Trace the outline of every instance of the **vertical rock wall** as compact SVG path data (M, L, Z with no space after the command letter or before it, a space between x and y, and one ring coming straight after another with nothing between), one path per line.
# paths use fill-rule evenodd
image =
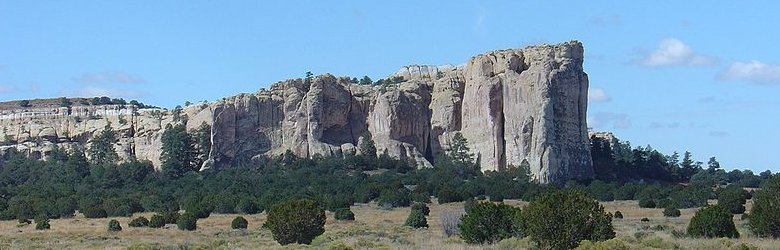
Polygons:
M586 123L588 79L582 68L583 48L579 42L568 42L563 44L534 46L521 49L495 51L476 56L461 66L406 66L392 76L400 82L375 86L356 85L349 79L326 74L306 81L302 79L286 80L252 94L241 94L211 103L185 107L187 129L191 131L204 123L212 126L209 159L202 169L217 169L255 164L254 160L264 155L277 155L289 151L301 157L354 155L361 137L370 134L379 152L414 162L421 167L430 167L436 155L446 150L453 135L460 132L466 138L482 169L500 171L509 166L529 165L533 179L543 183L561 183L567 180L591 178L593 174ZM55 108L39 110L5 110L0 117L1 137L14 139L0 149L15 148L45 158L46 152L53 145L86 144L90 138L108 124L121 134L115 146L123 157L151 160L156 166L160 166L161 136L166 124L175 123L169 110L137 110L132 108L107 106L79 106L70 112Z

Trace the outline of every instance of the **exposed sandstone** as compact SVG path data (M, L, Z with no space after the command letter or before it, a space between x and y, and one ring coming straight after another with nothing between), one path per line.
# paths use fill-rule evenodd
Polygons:
M300 157L335 156L359 153L357 147L361 137L370 134L379 152L410 161L421 167L430 167L435 157L448 148L450 138L458 132L464 135L483 170L502 170L509 166L528 165L535 180L545 183L587 178L593 176L586 123L588 79L582 68L583 49L579 41L490 52L476 56L462 66L434 66L414 65L404 67L392 75L401 82L376 86L351 84L350 79L325 74L310 80L296 79L276 83L253 94L242 94L210 103L196 104L184 108L187 130L193 131L203 124L211 125L211 150L202 169L218 169L234 166L250 165L264 155L277 155L289 150ZM155 166L160 167L161 137L165 125L175 123L171 111L156 109L137 109L131 106L104 105L100 106L74 106L70 111L66 108L48 108L4 110L0 117L1 135L7 142L0 149L6 151L12 148L44 159L54 144L67 148L88 144L89 139L107 126L119 133L115 148L123 159L135 158L152 161Z

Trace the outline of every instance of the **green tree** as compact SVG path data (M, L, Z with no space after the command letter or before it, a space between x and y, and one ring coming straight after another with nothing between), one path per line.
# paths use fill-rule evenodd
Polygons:
M193 138L194 148L196 156L193 164L195 167L199 167L208 159L211 148L211 126L204 122L194 131Z
M35 222L36 224L35 229L38 230L47 230L51 228L49 221L49 218L44 215L40 215L35 217Z
M424 203L414 203L411 207L412 210L421 210L424 215L427 216L428 216L430 212L430 208Z
M425 216L421 210L411 210L411 211L404 224L406 226L408 226L414 228L420 228L424 227L426 228L428 227L427 220Z
M477 204L464 215L461 218L461 222L458 226L462 237L465 242L471 244L491 244L513 236L522 237L521 209L500 203L498 204L490 202L482 202Z
M576 190L560 190L543 194L529 204L522 213L525 232L538 246L544 249L570 249L576 247L581 240L600 241L606 240L616 237L612 224L612 215L604 211L603 207L599 203L582 191Z
M714 172L720 169L720 164L716 159L714 156L712 157L710 157L708 161L708 171L710 172Z
M58 100L60 100L60 107L67 107L67 108L71 107L73 103L67 98L66 97L62 97Z
M246 229L248 226L248 221L242 217L240 216L238 216L232 220L231 224L231 228L234 229Z
M113 219L108 222L108 232L117 232L122 231L122 228L120 224L117 220L116 220Z
M180 216L179 217L176 222L178 229L183 230L189 231L193 231L196 230L197 226L197 218L193 215L189 213L185 213Z
M473 156L475 156L471 152L468 146L468 142L466 138L462 136L461 132L456 132L452 139L452 141L448 150L448 155L454 162L462 164L466 166L472 166L474 161Z
M723 207L709 205L700 209L699 209L690 221L687 229L687 233L692 236L697 237L717 238L721 237L738 238L740 236L734 224L732 214L725 210Z
M701 169L700 164L699 162L694 162L692 155L689 151L686 151L683 156L683 159L680 165L681 169L680 172L681 178L684 182L688 180Z
M373 83L372 79L370 77L366 76L364 76L364 77L360 79L359 84L362 85L372 85Z
M723 189L718 192L718 205L722 207L728 211L733 214L741 214L745 212L745 204L747 200L748 192L742 188L734 185L730 185Z
M161 156L162 166L162 170L165 175L172 178L178 178L190 171L197 171L199 167L195 165L196 161L196 152L193 146L192 138L191 138L183 124L172 125L168 124L161 138L162 144L162 152Z
M22 107L31 107L30 102L27 100L22 100L19 102L19 106Z
M666 217L679 217L681 214L680 210L676 208L671 206L667 206L663 211L662 214Z
M148 224L150 228L162 228L166 223L166 222L163 216L159 214L156 214L152 216Z
M780 211L780 175L775 175L775 176L764 182L761 189L754 194L753 199L753 206L751 209L749 216L749 223L748 225L751 231L760 236L765 237L780 238L780 213L777 212Z
M268 212L267 222L263 225L271 231L275 240L282 245L292 244L290 243L309 244L316 237L324 233L324 227L326 219L324 210L318 207L314 201L303 199L284 202L273 206Z
M359 146L359 150L361 154L367 157L374 158L378 157L377 156L377 150L375 146L374 142L370 133L365 133L361 138L361 140Z
M149 220L142 216L132 220L128 225L131 227L145 227L149 225L150 224Z
M351 208L338 208L340 209L336 209L334 216L335 219L338 220L355 220L355 216L353 212L349 209Z
M119 156L114 150L114 145L117 140L116 135L109 122L99 134L91 139L89 148L87 152L90 157L92 164L96 165L115 164L119 160Z

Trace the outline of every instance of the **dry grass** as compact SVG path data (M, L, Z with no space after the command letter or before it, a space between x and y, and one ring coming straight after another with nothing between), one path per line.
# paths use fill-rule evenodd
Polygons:
M198 230L191 232L178 230L173 224L161 229L133 228L126 225L132 218L116 218L123 225L123 231L109 234L106 230L109 219L87 219L81 216L68 219L51 220L52 230L36 231L33 225L18 227L16 221L0 221L0 249L194 249L299 249L303 248L320 249L524 249L533 246L528 239L509 239L493 245L482 246L466 245L457 237L445 237L441 227L440 214L462 211L462 203L440 205L430 204L431 212L428 217L429 229L413 229L402 226L409 212L409 208L384 210L373 204L359 204L352 207L357 221L335 221L332 213L327 213L326 233L314 240L311 246L297 245L281 246L274 241L269 231L259 228L266 219L265 214L243 216L249 221L249 230L230 230L230 222L236 215L215 215L198 221ZM780 249L780 241L753 237L746 228L744 222L735 217L738 228L743 237L739 239L697 239L673 237L672 230L684 231L689 219L697 209L683 209L680 218L664 218L661 213L662 209L643 209L638 207L636 201L603 202L607 212L622 211L624 218L613 221L618 238L606 242L582 244L584 249L734 249L744 243L763 249ZM526 202L506 201L510 205L525 206ZM150 212L136 215L151 218ZM640 218L649 218L651 222L641 222ZM658 225L662 226L661 230L653 229Z

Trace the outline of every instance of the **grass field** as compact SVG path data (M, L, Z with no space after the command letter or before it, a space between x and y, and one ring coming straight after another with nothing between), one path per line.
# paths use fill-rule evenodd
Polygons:
M409 208L382 209L373 204L359 204L352 207L356 221L334 221L332 213L328 212L325 233L313 241L312 246L298 245L281 246L273 240L270 231L260 228L266 217L265 213L244 216L249 222L249 230L230 230L230 222L236 215L212 214L209 218L198 220L198 230L191 232L178 230L175 225L167 225L163 229L141 228L132 228L126 225L132 218L116 218L122 225L123 231L109 234L106 230L109 219L87 219L79 215L73 218L51 220L51 230L41 231L34 230L34 225L18 226L16 221L0 221L0 249L299 249L303 248L322 249L526 249L532 246L528 239L508 239L492 245L467 245L456 236L447 238L443 233L440 219L443 214L462 214L462 202L441 205L430 204L431 212L427 218L430 227L426 229L413 229L402 226L409 212ZM708 239L674 238L672 230L684 231L696 209L684 209L680 218L666 218L662 216L662 209L644 209L638 207L636 201L602 202L608 212L621 211L625 218L613 220L617 238L599 245L601 249L738 249L743 244L763 249L780 249L780 241L753 237L747 229L744 221L735 216L735 222L743 238L737 239ZM510 204L524 207L525 202L505 201ZM152 213L134 214L150 218ZM650 222L641 222L641 218L649 218ZM583 247L592 246L586 243Z

